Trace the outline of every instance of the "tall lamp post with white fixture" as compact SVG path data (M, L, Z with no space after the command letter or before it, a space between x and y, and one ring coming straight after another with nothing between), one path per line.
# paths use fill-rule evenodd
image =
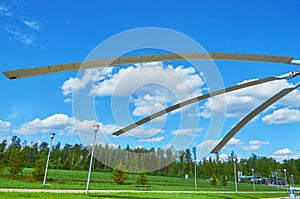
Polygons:
M252 167L252 175L253 187L253 191L255 191L255 184L254 179L255 181L254 174L254 169Z
M287 186L287 191L288 189L288 184L286 172L286 169L284 167L283 171L284 169L285 179L285 183Z
M53 139L56 134L54 133L50 133L50 137L51 139L49 149L47 160L46 165L44 177L43 183L43 187L44 187L46 183L46 179L47 175L48 167L50 156L51 149L52 147Z
M90 163L89 168L87 183L86 190L86 194L88 194L89 185L90 181L90 177L92 165L93 161L94 151L96 139L96 135L98 130L100 126L99 124L95 124L94 126L93 124L94 134L94 138L92 148Z

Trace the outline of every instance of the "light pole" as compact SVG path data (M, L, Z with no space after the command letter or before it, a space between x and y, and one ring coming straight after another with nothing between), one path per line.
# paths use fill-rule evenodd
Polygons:
M47 175L48 167L50 156L50 154L52 146L53 139L55 135L55 133L50 133L50 137L51 139L49 149L47 160L46 165L44 177L43 183L43 187L44 187L46 183L46 179Z
M253 187L253 191L255 191L255 187L254 178L254 169L252 167L252 175Z
M237 157L235 156L231 157L233 158L234 168L234 173L235 187L235 192L237 193L238 192L237 187L237 182L236 169L236 165Z
M276 170L275 172L277 184L277 188L279 192L279 187L278 174Z
M294 186L294 182L293 175L291 175L291 179L290 182L291 186Z
M284 167L285 180L286 186L288 187L287 175L286 174L286 169ZM288 190L288 189L287 188L287 190Z
M92 165L93 162L94 150L96 139L96 135L98 130L100 126L98 124L94 124L96 125L93 125L94 131L94 138L92 148L90 163L89 168L87 183L86 190L86 194L88 194L88 190L90 181L90 177Z
M196 159L192 162L194 162L194 180L195 186L195 190L197 190L197 179L196 174L197 176L196 171L196 163L197 163Z

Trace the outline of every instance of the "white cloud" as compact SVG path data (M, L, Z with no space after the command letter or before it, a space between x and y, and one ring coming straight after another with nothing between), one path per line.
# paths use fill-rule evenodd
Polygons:
M295 86L284 80L279 80L267 83L266 83L232 92L226 94L226 117L234 117L239 118L247 114L269 98L277 93L281 90L288 87ZM276 107L276 104L291 107L300 107L300 94L298 90L295 90L289 94L285 97L277 102L272 108ZM219 113L224 113L225 109L224 111L222 104L224 103L224 99L221 95L207 100L209 101L205 104L205 108L209 110L215 111ZM245 81L240 83L248 82L249 80Z
M159 128L155 128L145 129L141 127L137 127L125 134L126 136L130 136L138 138L144 138L151 137L159 133L162 133L163 131L163 130Z
M9 7L2 5L0 5L0 15L3 16L9 16L7 17L13 16L12 12L10 11Z
M272 158L276 159L277 161L281 161L285 159L287 159L294 158L292 154L292 151L288 148L284 148L279 150L278 150L273 153ZM299 157L294 157L297 158Z
M199 144L198 147L201 148L211 150L224 138L222 138L218 140L206 140ZM225 147L228 146L232 147L235 146L240 145L243 143L239 140L241 139L234 138L231 138L225 146Z
M286 148L282 149L281 149L274 152L274 155L290 155L292 152L290 149Z
M235 138L231 138L227 144L228 145L240 145L242 142L241 143L240 139Z
M9 26L5 28L6 32L10 34L12 37L12 39L14 39L28 45L34 44L35 40L35 36L24 33L21 29L15 26Z
M70 98L66 98L63 102L68 104L73 102L74 101Z
M206 140L202 142L197 146L200 148L207 149L211 150L209 149L213 149L213 147L214 147L218 144L220 140Z
M23 134L32 134L50 132L54 131L55 132L74 132L74 119L64 114L55 114L51 116L44 119L37 118L29 122L27 122L21 125L19 129L13 130L14 133Z
M97 123L100 125L99 133L110 134L115 131L122 128L122 127L115 124L107 124L99 123L94 120L86 120L80 121L73 118L65 114L55 114L43 119L37 118L31 121L23 123L18 129L14 129L13 132L16 133L25 135L28 134L46 133L51 132L59 133L61 135L71 135L78 132L80 135L84 135L89 134L94 131L93 125Z
M124 68L114 68L110 67L99 70L100 69L87 70L82 77L71 78L63 83L61 88L64 95L69 95L83 89L91 89L86 92L90 95L103 96L112 96L115 100L119 97L129 97L128 102L133 109L132 114L139 117L148 115L152 113L163 109L179 101L192 97L201 93L201 89L204 85L202 78L197 74L194 68L181 66L177 67L169 66L164 66L162 62L152 62L146 63L138 64ZM164 119L164 116L156 119L160 121ZM90 88L86 85L93 83Z
M228 154L221 154L220 153L219 158L221 161L225 161L228 160Z
M249 142L249 146L244 146L243 148L248 151L252 150L256 150L260 149L262 145L267 145L272 144L268 141L264 141L254 140L250 140Z
M204 129L200 128L196 128L198 129L192 128L187 128L183 129L173 130L170 132L174 135L194 135L198 132L200 132Z
M274 112L270 114L263 117L262 119L264 123L269 124L282 124L287 123L300 122L300 110L296 109L283 108L281 109L275 110Z
M131 66L120 70L112 76L112 77L101 82L95 87L97 96L105 96L109 95L120 96L127 96L137 89L144 85L154 84L161 85L177 95L175 96L179 98L180 100L192 95L194 91L200 93L200 87L204 84L200 76L195 73L195 69L191 67L186 68L182 66L174 68L173 66L168 66L164 67L161 62L156 62L155 64L151 63L146 64L142 67L137 67Z
M33 21L26 20L22 20L23 23L29 27L35 30L40 31L41 27L41 23L38 21L31 20Z
M3 131L9 131L10 129L11 123L9 122L0 120L0 132Z
M65 95L70 95L79 91L79 90L84 88L90 83L103 80L111 75L113 68L111 67L105 67L107 68L95 69L89 69L84 71L84 73L83 77L79 78L80 77L73 78L69 78L69 80L65 81L61 87L64 96Z
M163 140L164 138L164 136L160 136L160 137L151 138L147 139L140 139L139 142L159 142Z

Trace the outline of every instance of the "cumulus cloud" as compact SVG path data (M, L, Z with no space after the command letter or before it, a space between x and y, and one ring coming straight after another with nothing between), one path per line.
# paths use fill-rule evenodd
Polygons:
M175 93L178 98L183 99L189 96L195 92L200 91L200 87L204 84L200 76L196 72L194 68L190 67L186 67L180 66L175 68L169 65L165 66L160 62L156 62L155 64L151 63L146 64L142 67L131 66L120 70L112 76L112 77L101 82L96 86L94 87L96 95L101 96L113 95L116 96L127 96L137 89L144 85L154 84L160 85Z
M58 132L67 132L74 131L74 119L69 117L68 115L62 114L55 114L51 116L44 119L37 118L29 122L27 122L21 125L19 129L13 130L14 133L23 134L32 134L49 132L53 131Z
M277 160L280 161L282 160L291 158L292 151L288 148L285 148L278 150L273 153L272 157Z
M0 120L0 132L3 131L9 131L10 129L11 123L7 121L4 121Z
M263 117L262 119L264 123L269 124L283 124L287 123L300 122L300 110L296 109L283 108L274 111L270 114Z
M292 151L288 148L283 148L285 149L281 149L274 152L274 155L288 155L292 153Z
M111 75L113 68L111 67L106 67L108 68L95 69L91 69L85 70L84 75L80 78L81 77L72 78L72 77L65 81L61 87L63 95L67 96L77 92L81 89L85 88L88 84L94 82L103 80Z
M163 140L164 138L164 136L159 136L161 137L157 137L145 139L140 139L139 142L159 142Z
M85 120L81 121L69 116L65 114L54 114L50 116L43 119L37 118L31 121L23 123L18 129L13 130L14 133L26 135L29 134L45 133L52 132L58 133L61 135L71 135L75 133L79 133L82 135L90 135L90 133L94 131L93 125L98 123L100 126L99 132L106 134L110 134L115 131L123 127L113 124L107 124L99 123L94 120Z
M116 99L129 96L128 101L133 109L132 114L134 116L146 116L152 113L163 109L179 101L199 95L202 91L204 84L202 79L193 67L186 67L182 66L174 67L170 65L164 65L163 62L149 62L151 63L136 64L125 68L121 67L114 68L110 67L99 70L100 69L87 70L82 77L71 78L63 83L61 88L64 95L69 95L83 89L90 89L90 91L86 91L91 96L93 95L101 97L110 96ZM157 120L161 120L164 118L157 118Z
M272 144L268 141L263 141L255 140L251 140L250 139L249 144L248 146L244 146L243 148L248 151L252 150L256 150L260 149L262 145L267 145Z
M283 89L288 87L295 86L285 80L279 80L267 83L247 88L225 94L226 98L226 117L232 117L239 118L249 113L259 105L278 92ZM289 94L285 97L277 102L273 107L277 105L281 105L291 107L300 107L300 94L298 90L295 90ZM222 103L224 103L224 98L219 96L209 99L205 106L208 110L215 111L219 113L224 113L225 110L223 108ZM240 83L245 83L251 80L248 80Z

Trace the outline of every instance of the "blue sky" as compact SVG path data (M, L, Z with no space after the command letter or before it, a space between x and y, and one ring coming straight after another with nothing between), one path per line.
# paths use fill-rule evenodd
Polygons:
M132 1L36 1L0 0L0 48L1 54L0 65L2 71L30 67L82 61L89 55L96 46L105 40L121 32L137 28L150 27L166 28L180 32L195 40L208 52L228 52L249 53L292 56L300 60L299 47L300 26L298 26L300 1L278 1L146 1L139 3ZM190 147L196 146L199 151L206 149L222 137L244 116L266 99L282 89L298 83L299 79L275 82L230 94L226 98L227 113L223 113L218 104L222 104L222 99L216 98L192 106L179 113L168 114L168 116L121 137L115 138L108 134L127 124L128 120L117 120L113 117L123 118L121 107L111 106L111 101L126 100L132 122L160 109L173 104L177 101L171 91L181 86L174 71L182 75L195 93L182 89L177 90L177 97L184 99L194 94L205 93L209 87L205 82L205 74L193 73L188 62L159 62L157 63L131 65L90 72L71 72L13 80L1 75L0 134L1 140L16 135L29 142L49 141L49 132L56 132L55 142L70 143L88 143L91 138L85 134L79 136L74 125L72 92L74 85L85 84L84 78L98 78L95 96L97 119L102 126L101 131L107 136L98 142L108 140L111 144L124 146L128 144L133 148L139 146L148 147L165 147L171 144L173 138L182 136L192 140ZM262 156L274 157L279 160L286 158L299 157L300 92L295 91L261 114L239 132L221 152L224 157L233 150L241 157L246 157L253 153ZM246 80L262 78L298 70L297 66L279 64L215 61L225 86L233 86ZM213 114L224 114L225 122L219 136L212 139L204 140ZM166 85L174 85L174 88L152 85L136 87L140 82L155 78L159 81L164 81L166 76L172 77ZM77 127L90 132L89 128L95 121L81 121ZM126 95L125 89L132 78L143 76L134 80L133 92ZM124 84L118 85L119 92L114 90L118 81L127 75L129 79L123 78ZM185 127L178 126L179 121L188 121L192 122ZM148 54L154 51L146 49L134 53L141 54ZM118 109L116 117L111 109ZM195 110L200 111L196 115Z

